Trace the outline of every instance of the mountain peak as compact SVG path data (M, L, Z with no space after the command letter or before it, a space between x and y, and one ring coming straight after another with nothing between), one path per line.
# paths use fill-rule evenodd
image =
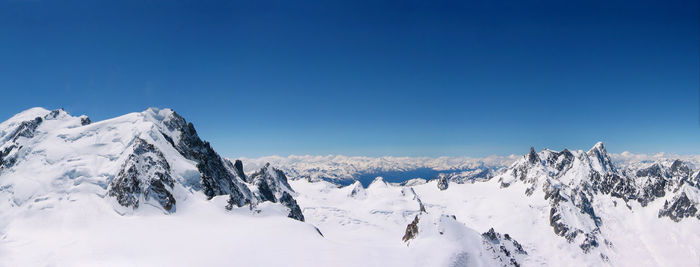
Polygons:
M51 111L41 107L33 107L16 114L4 122L2 123L4 124L8 123L26 121L31 120L37 117L42 117L50 113Z
M368 188L373 187L377 187L375 186L381 185L382 187L386 187L387 185L387 184L383 177L379 176L378 176L369 184Z
M540 161L539 157L537 153L534 148L535 147L531 147L530 150L529 154L527 156L528 161L532 164L534 164Z
M150 107L140 113L145 114L145 116L153 119L156 121L163 121L169 118L174 115L176 115L175 111L169 108L162 108L164 109L154 107Z
M603 142L602 141L599 141L589 150L589 154L590 153L597 150L597 151L601 151L599 152L603 153L607 154L606 148Z
M614 171L614 167L609 155L606 150L606 148L603 142L597 142L587 153L588 156L594 158L595 160L593 163L595 169L602 173L606 173L610 171Z

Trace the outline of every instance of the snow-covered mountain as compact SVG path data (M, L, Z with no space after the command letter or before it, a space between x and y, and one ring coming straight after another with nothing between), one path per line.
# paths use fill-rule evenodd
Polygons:
M297 157L230 160L223 158L195 132L194 126L170 109L151 109L93 123L87 116L73 116L64 111L35 108L20 113L0 124L0 266L197 266L517 266L697 266L700 262L700 175L692 156L678 159L661 156L610 155L601 142L586 150L534 150L522 156L486 158L433 158ZM404 177L400 183L377 177L364 184L357 178L388 173Z
M194 207L211 212L209 220L216 220L223 213L257 216L289 217L304 222L304 217L294 197L298 194L288 185L286 175L269 165L249 176L244 175L240 162L231 162L220 157L209 144L198 137L193 125L170 109L152 109L94 123L86 116L73 116L61 109L51 111L41 108L33 108L20 113L0 124L0 260L1 266L52 265L74 265L100 259L66 257L52 254L63 249L61 245L45 247L54 237L59 242L78 242L61 234L73 233L106 226L119 229L126 220L145 217L150 219L182 213L187 217L192 215ZM125 229L135 235L147 234L155 230L144 226L144 230ZM65 224L77 221L88 229L75 229ZM97 235L113 230L106 228L88 233ZM42 237L36 235L47 229L52 229ZM83 243L97 241L87 238ZM74 248L67 245L66 250L70 252ZM143 242L153 247L153 242Z
M377 176L381 176L385 178L394 177L398 180L407 180L413 178L433 179L440 174L448 174L464 181L474 178L492 177L493 171L511 164L518 157L514 155L505 157L501 156L492 156L484 158L458 157L440 157L436 158L422 157L361 157L357 156L351 157L339 155L317 156L297 156L293 155L288 157L272 156L257 158L241 158L249 168L258 168L268 163L278 167L294 179L308 179L313 181L324 180L344 185L350 184L357 179L366 184Z
M21 113L0 124L0 152L0 169L2 193L9 201L9 210L21 212L32 207L24 204L31 202L52 203L75 194L90 193L106 196L115 201L114 209L121 213L128 213L143 205L155 207L165 212L175 212L179 201L185 201L194 194L202 193L209 199L218 196L228 196L230 203L238 207L250 204L254 206L263 201L279 202L281 195L290 196L295 193L288 185L284 175L266 173L278 171L266 165L259 173L260 179L248 181L240 168L219 156L208 143L199 138L193 126L172 110L151 108L143 112L129 114L112 119L93 123L85 116L75 117L60 109L51 111L40 108L34 108ZM267 197L260 188L276 188L278 197ZM299 209L294 204L289 209Z
M291 185L300 192L299 202L310 222L319 227L327 237L342 240L358 240L362 232L373 243L401 235L409 247L419 244L429 244L422 248L442 245L446 253L453 256L442 258L443 262L435 265L436 259L429 259L434 266L449 266L453 264L465 264L457 266L502 265L511 261L524 266L691 266L700 264L696 254L700 246L700 224L697 180L700 174L684 162L664 160L626 166L617 166L600 142L587 151L575 150L552 151L547 149L537 152L533 149L490 179L479 179L464 183L451 180L447 174L425 183L413 183L409 186L387 183L378 178L362 191L358 183L340 188L330 182L322 181L294 180ZM490 248L475 233L491 236L503 235L518 242L508 243L502 240L493 243L504 245ZM513 255L514 247L521 247L523 252L511 258L488 254L482 251L502 251L504 255ZM473 253L503 260L496 263L476 257ZM460 230L442 231L455 223ZM458 237L444 236L447 232L459 232ZM471 257L460 257L462 251L469 251ZM403 233L395 228L404 228ZM448 240L459 240L456 244Z
M543 198L549 201L549 220L554 232L571 243L576 244L586 253L597 253L603 259L608 260L608 254L614 254L616 241L612 238L616 233L607 229L608 223L615 224L619 218L610 218L604 215L619 206L624 206L631 212L640 211L656 213L658 218L667 217L676 222L688 217L694 225L700 217L697 213L699 194L698 180L700 176L699 171L692 172L690 166L679 160L671 162L656 162L644 167L637 166L633 169L615 167L602 142L597 144L587 152L563 150L559 152L546 149L537 154L534 149L497 177L501 187L508 187L515 183L520 183L528 187L523 194L536 198Z
M489 179L516 161L520 157L515 155L503 156L491 156L483 158L459 157L439 157L435 158L425 157L366 157L334 155L322 156L303 156L291 155L286 157L274 156L269 156L257 158L238 158L246 163L246 171L253 171L262 167L267 163L270 163L283 171L292 179L309 179L313 181L324 180L343 185L351 184L356 180L360 180L365 186L377 176L382 176L387 180L397 182L417 178L429 180L446 176L454 182L462 183L477 180ZM627 168L638 168L658 162L672 162L679 159L691 167L700 166L700 155L680 155L660 153L652 155L624 152L619 154L608 153L613 164Z

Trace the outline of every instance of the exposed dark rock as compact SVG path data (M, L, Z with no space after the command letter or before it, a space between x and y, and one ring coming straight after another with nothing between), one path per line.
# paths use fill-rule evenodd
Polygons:
M141 196L146 200L153 199L157 201L166 211L171 212L175 211L175 199L170 191L175 183L170 174L170 167L168 163L161 152L151 144L140 138L137 138L132 145L133 149L133 153L127 159L118 175L111 182L108 191L109 195L116 198L119 204L126 207L138 208Z
M670 168L672 175L677 176L688 176L691 174L691 170L689 166L682 161L677 159L672 164Z
M587 233L586 232L584 241L580 244L580 248L586 253L591 252L589 251L593 248L598 247L598 243L596 234L592 233Z
M57 110L52 110L49 114L45 115L44 118L46 120L51 120L56 119L61 112L66 112L62 110L64 109L55 109Z
M446 175L444 174L440 174L439 176L437 185L440 190L446 190L448 187L448 180Z
M35 119L21 122L20 124L10 136L8 139L15 142L21 137L30 138L34 137L34 133L38 127L44 120L40 117L36 117Z
M404 236L402 238L403 241L406 242L416 237L418 233L418 229L419 217L417 214L414 219L411 223L407 225Z
M288 208L289 208L290 211L288 215L289 218L292 218L303 222L305 220L301 209L298 205L296 201L289 193L285 191L285 192L282 193L282 197L279 200L281 204Z
M6 147L1 151L0 152L0 169L8 168L12 166L16 163L16 159L15 157L11 157L10 154L16 147L17 149L16 145L13 144Z
M197 167L201 175L201 184L204 194L210 198L220 195L231 195L232 198L238 199L233 203L237 205L246 202L241 200L241 195L244 198L249 199L251 195L246 186L237 181L233 173L229 171L225 164L223 159L212 149L209 143L201 140L198 135L192 123L188 123L180 116L174 111L172 115L162 122L170 132L180 132L179 141L176 145L173 141L175 139L171 137L166 138L178 151L182 155L191 160L197 162Z
M301 209L298 205L296 201L292 196L293 191L288 183L288 180L286 176L282 171L273 167L272 168L268 162L263 168L248 177L254 189L254 195L258 201L262 201L279 202L290 210L288 217L302 221L304 221L304 217ZM245 175L242 172L242 163L237 164L233 164L233 168L239 168L241 175Z
M537 153L534 148L535 147L531 147L530 149L530 153L527 155L527 159L530 164L536 164L540 162L540 159Z
M595 172L591 174L591 182L593 183L593 187L598 191L604 194L609 194L614 197L620 198L626 201L632 200L637 198L637 194L636 189L634 185L634 180L616 173L608 173L601 176L599 173Z
M497 238L494 228L490 228L489 231L486 232L481 235L491 241L497 241L498 236Z
M646 178L646 183L643 184L641 188L641 192L638 193L638 200L642 206L646 206L649 203L657 198L664 197L666 193L665 189L668 181L667 176L664 171L659 164L655 164L647 168L637 171L636 177L642 177Z
M567 149L562 150L564 151L558 152L552 152L546 160L547 164L554 167L557 171L561 172L570 167L574 159L574 155Z
M688 197L685 192L681 192L681 193L672 199L671 202L666 201L664 205L663 209L660 210L658 217L668 217L675 222L679 222L681 219L696 216L698 213L698 208Z
M84 125L88 125L92 123L91 119L88 117L83 115L83 116L80 117L81 123L81 125L86 126Z
M283 192L293 193L294 192L289 184L286 175L281 170L271 167L268 162L263 168L248 177L248 178L257 190L262 200L275 202L281 197Z
M244 181L246 182L250 182L247 178L244 172L242 162L241 160L237 160L233 163L232 167L234 175L238 176L239 177Z
M517 259L522 255L527 255L527 252L523 248L516 240L511 238L508 234L502 235L491 228L486 232L482 234L486 248L494 254L494 259L500 262L500 266L520 266L521 264Z
M229 200L228 198L226 209L230 210L234 207L232 206L241 207L245 205L251 204L251 200L244 195L239 191L232 191L229 195Z
M277 202L277 200L268 183L264 178L263 176L257 176L253 181L253 185L258 189L259 197L260 201L266 201Z

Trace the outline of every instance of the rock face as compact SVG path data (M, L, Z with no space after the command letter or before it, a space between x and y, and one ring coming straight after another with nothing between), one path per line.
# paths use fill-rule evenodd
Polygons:
M290 210L288 217L301 221L305 221L304 216L301 209L298 205L296 201L289 193L285 191L285 192L282 193L282 196L279 201L282 204Z
M526 154L497 177L502 187L507 187L514 183L519 182L529 185L524 194L531 196L538 190L544 193L544 198L549 201L549 212L550 224L554 233L579 246L586 253L591 252L602 243L609 244L601 235L601 227L604 223L596 213L593 203L598 195L608 195L626 202L637 201L643 206L657 199L676 194L672 201L668 202L659 213L660 218L667 216L675 221L696 216L698 204L693 199L699 199L697 177L691 175L691 168L685 163L678 160L672 162L658 162L636 169L621 169L616 167L611 160L603 143L598 142L588 152L563 150L559 152L545 149L537 154L533 148ZM602 253L600 257L607 258Z
M488 231L482 234L487 250L491 251L501 266L512 266L517 267L521 266L519 258L528 254L517 241L511 238L508 234L502 235L496 232L491 227Z
M414 219L411 223L407 225L404 236L402 237L402 241L407 242L416 237L418 233L418 229L419 217L417 214Z
M34 137L34 132L37 128L44 120L40 117L33 118L35 119L20 122L18 126L8 135L5 138L2 150L0 150L0 169L12 167L16 161L16 153L22 146L22 142L21 138L29 139Z
M210 198L220 195L228 195L232 198L235 205L240 207L250 202L251 193L245 185L239 176L238 178L221 157L214 151L208 142L203 141L199 138L195 129L192 123L188 123L180 116L173 111L169 116L164 119L162 123L165 127L161 133L177 150L181 154L188 159L197 162L197 167L201 175L201 184L203 192Z
M448 180L446 175L444 174L440 174L438 177L438 181L437 185L440 190L446 190L448 187Z
M242 180L248 181L253 199L252 205L266 201L283 204L289 211L288 217L304 222L304 217L301 209L293 197L296 194L289 184L286 175L280 170L273 167L268 163L262 168L250 176L246 176L243 171L242 162L238 160L232 164L229 160L228 165L232 166L234 174L238 177L243 177ZM238 199L230 196L227 209L231 209L237 203Z
M0 138L0 170L11 167L17 162L17 154L27 140L34 138L37 128L43 123L48 120L54 120L69 116L66 112L61 109L57 109L44 114L41 116L33 116L33 118L14 122L8 125L10 129L7 133L3 132Z
M138 208L141 201L155 200L166 212L174 212L176 201L171 192L174 182L170 173L170 166L164 157L161 151L141 138L137 138L132 145L133 152L129 156L118 175L111 182L108 189L108 194L116 199L119 204L126 207Z
M690 200L685 192L681 192L681 193L673 198L671 202L666 201L664 205L663 209L661 209L658 216L663 217L665 216L676 222L678 222L685 218L696 216L696 218L700 219L700 213L698 213L698 208L697 204Z

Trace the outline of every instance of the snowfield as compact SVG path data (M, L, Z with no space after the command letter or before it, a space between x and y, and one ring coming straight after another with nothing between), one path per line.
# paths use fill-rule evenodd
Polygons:
M0 124L0 266L447 266L700 266L700 171L696 168L698 156L609 154L602 143L595 144L590 150L534 151L522 156L475 158L382 158L327 156L270 157L238 161L221 158L208 143L199 138L193 126L170 109L151 109L97 122L59 110L36 108L22 112ZM440 175L393 184L380 177L364 185L354 178L376 172L408 172L418 169L429 169Z

